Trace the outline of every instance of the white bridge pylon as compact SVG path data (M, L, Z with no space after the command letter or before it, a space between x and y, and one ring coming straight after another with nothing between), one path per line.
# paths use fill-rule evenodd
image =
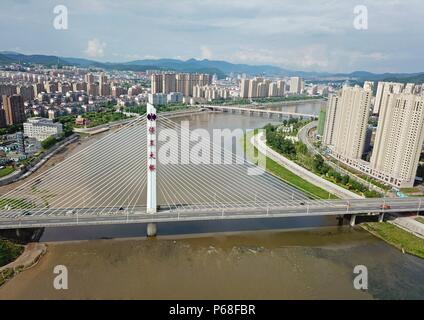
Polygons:
M157 212L157 193L156 186L157 156L157 144L156 133L157 127L156 123L157 119L157 113L155 107L149 103L147 103L147 207L146 209L147 213L152 214Z

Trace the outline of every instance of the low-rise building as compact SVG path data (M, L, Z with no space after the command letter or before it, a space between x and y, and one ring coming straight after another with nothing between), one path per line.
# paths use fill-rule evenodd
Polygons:
M148 102L153 105L166 105L167 103L167 95L165 94L160 93L157 93L153 94L149 94L148 97Z
M54 120L43 118L30 118L24 125L24 135L30 138L34 138L38 141L42 141L46 139L51 136L55 136L58 137L62 134L63 130L63 125L60 123L56 123L52 121Z

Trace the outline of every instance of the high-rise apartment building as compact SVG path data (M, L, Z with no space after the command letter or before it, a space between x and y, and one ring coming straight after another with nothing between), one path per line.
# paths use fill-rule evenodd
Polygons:
M258 92L257 94L259 80L257 78L255 79L250 80L249 85L249 90L248 97L251 98L256 98L258 96Z
M240 84L240 97L243 98L248 98L249 94L249 88L250 80L246 79L241 79Z
M24 102L22 96L18 95L14 95L10 96L3 96L3 108L5 113L6 123L7 125L11 125L18 124L25 122L26 118L25 113Z
M265 80L265 81L258 83L257 90L257 97L262 98L267 97L269 93L269 81Z
M291 77L290 80L290 93L293 94L298 94L302 93L303 89L303 79L299 77Z
M42 83L35 83L37 84L33 84L33 87L34 97L38 96L40 93L44 92L44 87Z
M110 84L108 83L108 79L106 75L103 73L102 72L99 76L99 95L102 96L110 96L111 94Z
M240 98L256 98L271 97L284 96L285 92L285 82L281 80L276 82L272 82L269 80L257 77L253 79L241 79L240 84Z
M81 91L87 91L87 83L85 82L76 82L72 84L72 88L74 92Z
M278 80L277 82L278 92L278 96L284 96L285 94L285 89L286 85L285 81L281 80Z
M87 73L89 74L86 74L84 78L85 82L89 84L93 84L95 79L93 74L91 73Z
M390 93L386 91L382 98L382 103L379 111L380 115L376 135L374 147L370 162L373 176L397 187L412 187L414 183L418 164L424 140L424 97L408 93Z
M188 97L193 95L193 87L197 85L202 86L211 85L211 78L209 74L178 73L177 74L171 73L155 73L151 75L151 94L161 93L168 94L172 92L181 92L184 96Z
M98 96L99 94L99 85L96 83L88 83L87 88L87 94L90 96Z
M5 95L10 96L17 93L17 89L16 85L8 84L0 84L0 96L1 96Z
M62 93L62 94L66 94L67 92L72 91L72 87L70 83L66 82L63 82L59 83L58 87L58 91Z
M24 101L30 101L34 99L34 91L32 86L30 85L21 85L17 87L17 94L21 95L23 97Z
M0 128L4 128L7 127L6 117L5 115L5 111L4 109L0 109Z
M46 82L44 86L45 88L45 92L50 93L54 93L58 91L58 84L56 82L52 82L48 81L50 82Z
M344 87L338 97L331 97L328 104L326 131L324 135L324 144L332 146L332 151L334 156L346 162L353 160L357 160L361 159L364 151L372 95L372 91L369 87L363 88L358 86L354 87Z
M277 83L271 83L269 86L268 96L270 97L274 97L279 96L279 89Z
M330 146L334 144L335 132L337 128L336 125L336 118L337 110L339 105L339 101L341 98L341 93L337 94L335 94L330 96L328 101L328 105L326 113L326 119L325 124L323 141L324 145L330 145Z
M128 92L124 88L116 86L113 86L111 89L112 96L114 97L118 97L122 95L124 95Z
M164 74L163 76L162 93L168 94L172 92L176 92L176 75L174 74Z
M405 85L401 83L382 82L378 82L377 90L373 109L373 114L379 114L381 106L383 102L383 97L385 97L390 93L398 94L402 92L404 88Z

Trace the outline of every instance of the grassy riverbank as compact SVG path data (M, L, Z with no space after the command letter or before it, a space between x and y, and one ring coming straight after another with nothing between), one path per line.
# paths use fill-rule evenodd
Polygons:
M0 238L0 267L4 266L15 260L15 259L21 255L24 249L22 246L18 245L6 240L1 240Z
M335 195L331 194L327 191L315 185L310 183L279 164L273 160L268 157L266 159L266 170L272 174L278 177L284 181L288 184L299 190L308 194L313 198L322 199L338 199ZM245 134L242 141L243 145L245 151L246 149L246 144L249 143L253 135L257 133L257 130ZM250 161L255 162L249 155L247 151L246 153ZM259 152L256 147L253 151L257 154Z
M0 170L0 178L3 177L4 177L11 174L11 173L15 172L15 168L11 166L6 166L8 167L5 167L1 169Z
M424 240L390 223L385 222L383 223L364 223L360 225L361 227L390 244L399 249L399 250L403 250L407 253L417 256L424 259Z
M419 222L424 224L424 217L417 217L415 220Z

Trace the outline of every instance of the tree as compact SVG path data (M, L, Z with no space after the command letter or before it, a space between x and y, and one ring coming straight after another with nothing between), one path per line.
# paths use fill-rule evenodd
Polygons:
M290 157L295 157L296 155L296 150L294 144L291 139L286 139L283 137L281 138L280 139L280 149L282 153L287 155Z
M300 142L297 142L296 145L295 144L297 154L301 154L306 155L307 153L307 147L304 143Z
M317 172L321 174L323 173L324 160L322 156L318 155L315 155L313 158L312 163L312 167L313 171Z
M347 185L348 184L350 179L348 175L344 175L343 177L342 175L342 179L341 181L343 185Z
M42 148L46 150L50 149L53 145L55 145L57 141L55 137L54 136L50 136L41 142L41 144Z

